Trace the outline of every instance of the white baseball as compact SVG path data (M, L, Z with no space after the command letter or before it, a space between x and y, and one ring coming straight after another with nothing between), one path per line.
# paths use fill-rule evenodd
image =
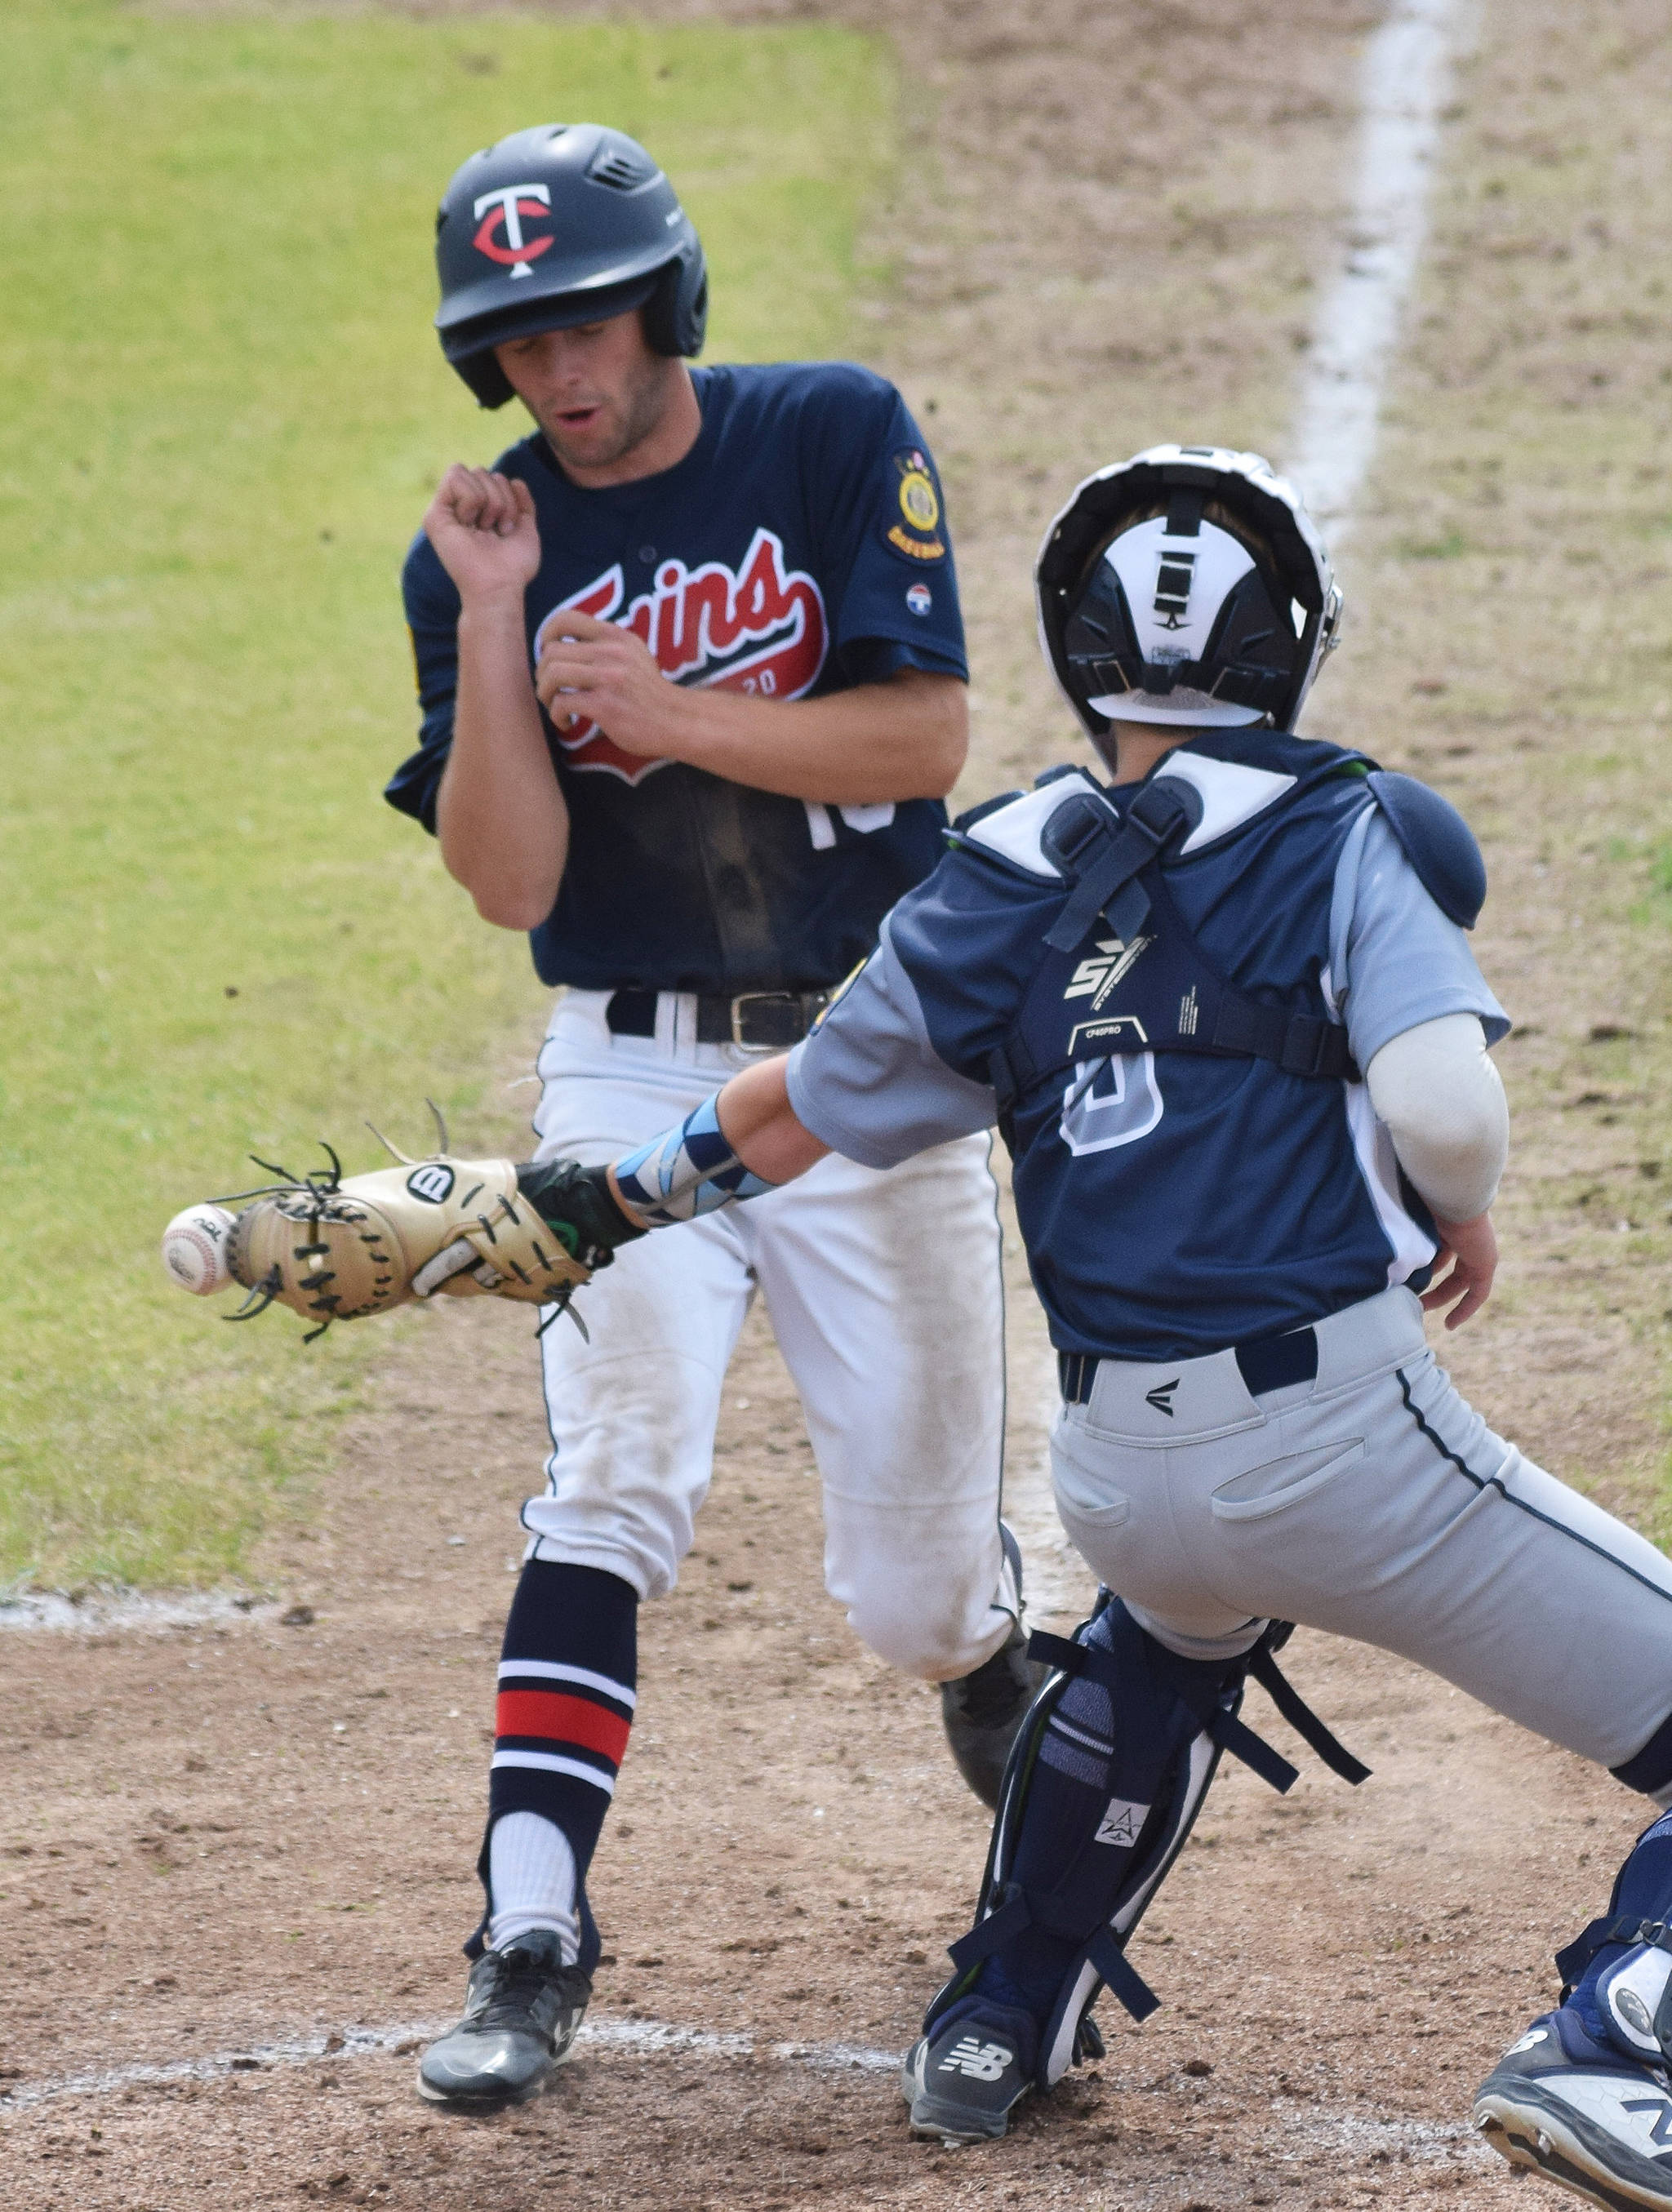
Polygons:
M235 1218L222 1207L206 1203L187 1207L169 1222L162 1236L162 1261L171 1278L183 1290L199 1296L212 1295L226 1287L233 1279L225 1255L225 1242Z

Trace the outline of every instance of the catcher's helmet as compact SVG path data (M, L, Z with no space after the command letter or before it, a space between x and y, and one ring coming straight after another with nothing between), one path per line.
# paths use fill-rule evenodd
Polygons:
M1163 444L1085 478L1046 532L1036 576L1043 648L1061 687L1093 740L1104 738L1113 720L1200 726L1272 723L1291 729L1323 657L1337 641L1342 601L1324 548L1295 490L1256 453Z
M435 320L445 356L485 408L498 407L514 395L491 349L505 339L617 316L643 307L647 339L655 350L671 356L696 355L702 345L707 313L707 274L700 239L666 176L638 142L604 125L557 124L524 129L470 157L450 180L437 214L436 256L442 301Z

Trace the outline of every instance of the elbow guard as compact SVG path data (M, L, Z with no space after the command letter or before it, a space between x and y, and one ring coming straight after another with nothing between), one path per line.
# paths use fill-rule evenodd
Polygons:
M1365 1074L1372 1107L1389 1131L1401 1165L1426 1203L1443 1219L1459 1221L1474 1219L1492 1204L1508 1156L1508 1108L1500 1079L1487 1052L1479 1017L1454 1013L1419 1025L1394 1037L1375 1054Z

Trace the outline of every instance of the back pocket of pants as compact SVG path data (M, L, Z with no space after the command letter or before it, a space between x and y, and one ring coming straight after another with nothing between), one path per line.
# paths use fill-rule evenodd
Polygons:
M1275 1514L1308 1497L1362 1462L1365 1452L1364 1439L1350 1439L1268 1462L1230 1480L1212 1493L1210 1503L1214 1517L1225 1521L1248 1521Z
M1060 1435L1053 1437L1050 1453L1053 1489L1061 1516L1101 1529L1117 1528L1128 1520L1132 1510L1130 1498L1115 1486L1098 1468L1085 1467L1077 1455L1066 1449Z

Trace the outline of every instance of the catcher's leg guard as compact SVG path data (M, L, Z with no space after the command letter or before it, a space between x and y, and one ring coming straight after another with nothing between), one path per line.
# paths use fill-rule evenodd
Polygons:
M1590 2035L1655 2066L1672 2066L1672 1814L1662 1814L1641 1836L1616 1876L1608 1914L1593 1922L1555 1960L1564 1981L1563 2003L1577 2012Z
M1487 2142L1518 2167L1539 2171L1594 2202L1620 2208L1672 2207L1672 1815L1663 1815L1641 1836L1617 1876L1608 1911L1556 1957L1565 1986L1559 2009L1540 2016L1504 2056L1477 2094L1473 2119Z
M1055 1668L1018 1737L1006 1775L975 1928L951 1948L958 1972L932 2003L924 2028L930 2040L942 2016L972 1996L1024 2008L1040 2025L1033 2079L1049 2088L1079 2057L1103 2047L1088 2014L1104 1982L1134 2019L1146 2018L1158 2002L1123 1955L1126 1942L1187 1838L1224 1750L1230 1750L1281 1791L1296 1779L1296 1771L1237 1717L1247 1675L1253 1671L1316 1750L1348 1780L1363 1780L1367 1771L1344 1752L1277 1674L1270 1653L1286 1631L1265 1627L1244 1653L1210 1661L1181 1659L1140 1626L1120 1600L1110 1598L1072 1642L1036 1634L1031 1649Z

